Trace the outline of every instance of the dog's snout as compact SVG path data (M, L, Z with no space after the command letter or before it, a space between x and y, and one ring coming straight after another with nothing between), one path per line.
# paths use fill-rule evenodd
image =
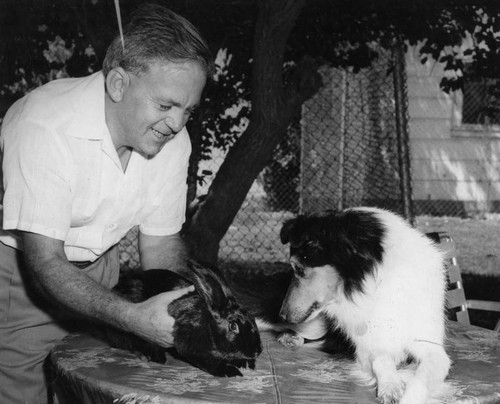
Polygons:
M289 289L280 309L279 315L281 319L287 323L293 323L294 321L294 310L295 312L294 305L290 302L294 301L290 298L293 298L293 290L294 288L290 286Z
M279 313L280 318L284 321L289 324L294 324L299 323L303 321L307 318L308 314L302 311L301 308L296 306L289 301L285 299Z
M286 322L289 322L287 311L282 307L279 313L280 318Z

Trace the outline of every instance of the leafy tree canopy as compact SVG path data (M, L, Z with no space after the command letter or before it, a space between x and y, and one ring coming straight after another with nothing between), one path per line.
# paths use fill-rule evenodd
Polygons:
M425 40L420 50L423 62L429 57L446 63L446 69L453 73L441 83L446 91L462 87L464 79L471 75L486 77L500 77L500 2L493 0L474 1L466 0L314 0L306 3L289 38L285 59L292 67L304 54L335 66L347 66L358 69L368 66L377 55L375 43L387 48L391 47L396 39L402 39L413 45ZM61 75L80 76L99 69L106 46L118 29L113 2L102 0L2 0L0 7L0 80L4 94L16 98L31 88L57 76L53 69ZM252 38L256 13L255 0L170 0L168 6L185 15L197 25L212 45L215 54L219 49L226 49L231 59L210 99L224 99L214 108L224 108L242 98L249 99L249 84ZM211 121L212 132L226 133L226 138L209 137L206 142L207 146L226 147L235 131L231 127L249 111L245 108L233 119ZM140 0L120 0L123 19L137 6ZM51 59L47 57L47 48L66 47L69 56ZM472 62L464 75L464 60ZM459 47L466 40L466 47Z

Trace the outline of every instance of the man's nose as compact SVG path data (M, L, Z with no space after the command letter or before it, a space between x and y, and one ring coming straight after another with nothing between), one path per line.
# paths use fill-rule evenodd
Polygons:
M173 112L173 110L165 119L166 124L172 131L176 133L180 131L185 125L187 120L182 112L183 111L177 111Z

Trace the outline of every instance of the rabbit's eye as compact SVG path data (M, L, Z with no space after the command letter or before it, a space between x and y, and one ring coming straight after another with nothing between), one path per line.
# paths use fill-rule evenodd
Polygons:
M239 328L238 324L234 321L230 321L229 324L229 330L235 333L239 333Z

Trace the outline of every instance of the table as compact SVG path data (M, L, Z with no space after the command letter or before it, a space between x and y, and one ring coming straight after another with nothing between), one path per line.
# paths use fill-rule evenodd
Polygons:
M54 368L55 402L60 404L99 403L134 404L205 403L319 403L323 402L356 404L375 403L375 387L362 377L351 358L342 353L325 352L314 345L291 349L281 346L270 332L262 332L264 350L257 361L255 371L242 369L243 377L229 378L214 377L170 356L166 365L146 362L127 352L111 348L99 341L83 335L70 335L54 348L50 358ZM450 322L448 326L447 350L453 362L449 376L441 392L432 402L447 403L500 403L500 335L490 330Z

